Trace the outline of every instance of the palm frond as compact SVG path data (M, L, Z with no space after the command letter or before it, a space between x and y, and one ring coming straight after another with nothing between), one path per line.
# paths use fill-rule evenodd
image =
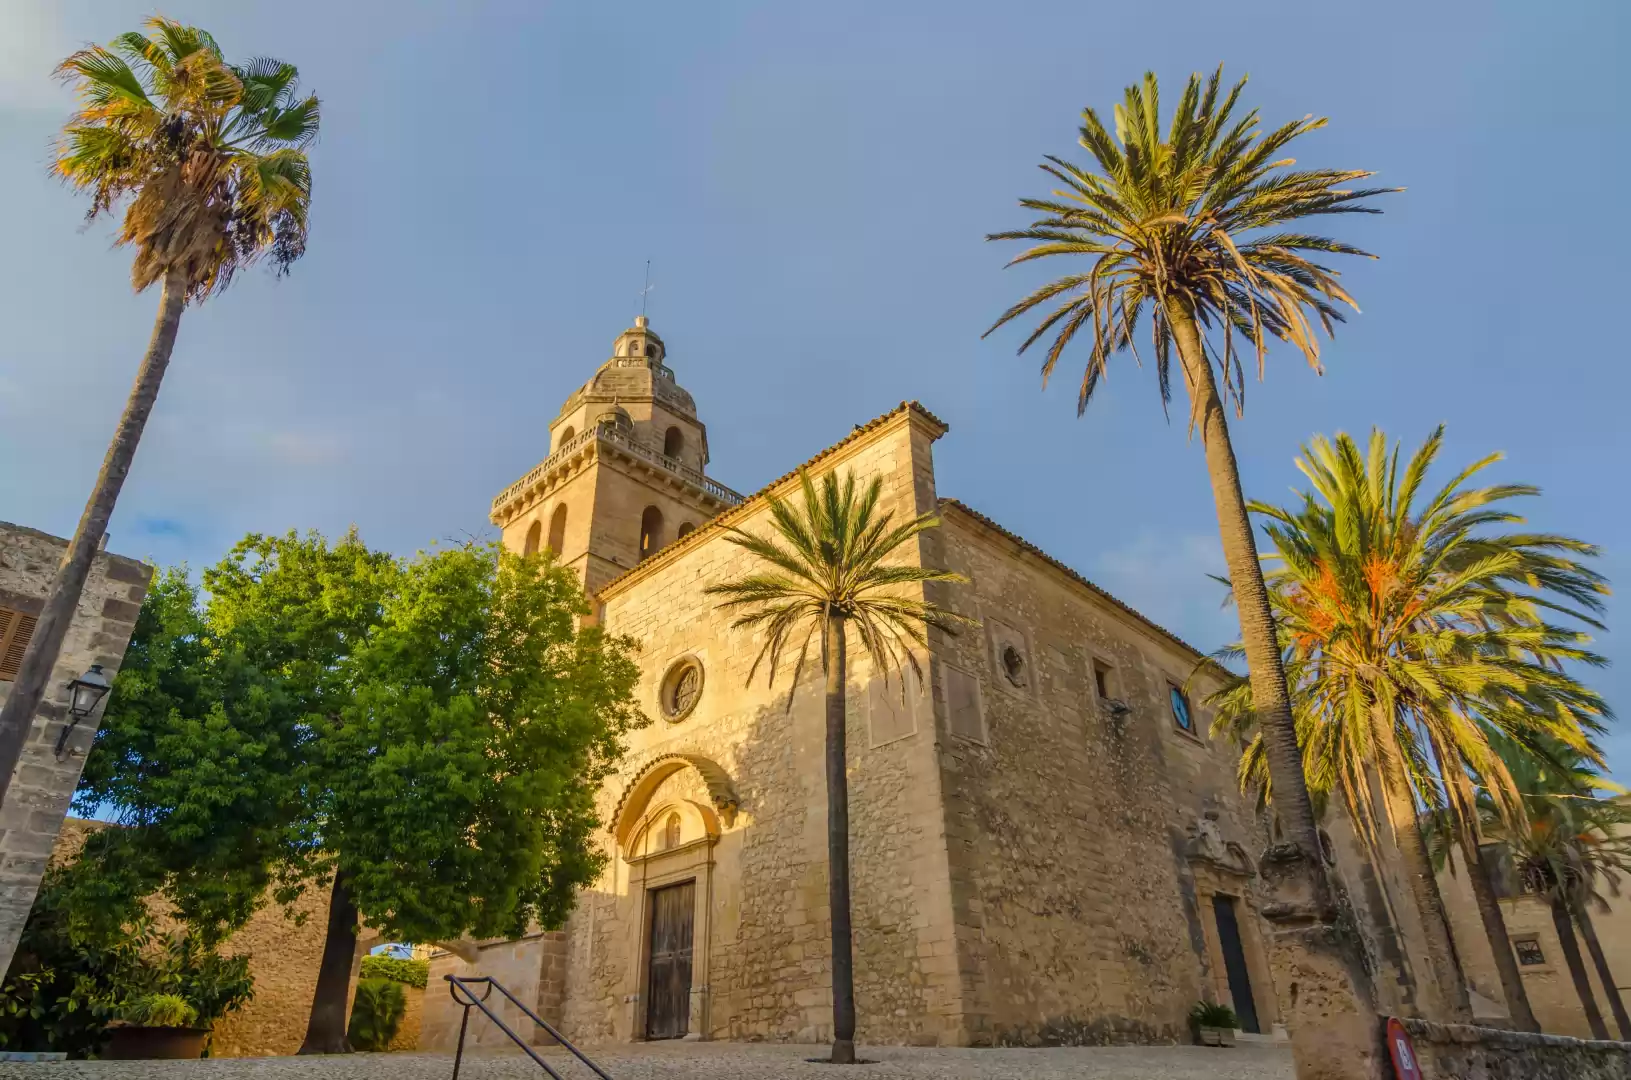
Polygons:
M707 587L706 594L720 598L720 607L740 612L733 625L765 635L749 674L750 683L764 664L771 684L793 640L801 640L793 679L802 669L811 637L833 620L854 635L885 677L906 667L919 671L914 647L927 643L925 626L952 633L971 621L930 601L921 593L924 585L965 581L960 574L919 564L912 559L911 546L916 537L939 524L937 516L927 513L897 524L893 511L881 510L882 484L880 477L858 487L853 473L827 474L818 481L800 471L801 503L767 498L772 533L760 536L735 527L727 532L727 539L771 568Z
M1316 372L1322 370L1315 323L1329 336L1344 316L1338 304L1359 310L1333 270L1313 259L1323 255L1372 256L1342 240L1286 229L1300 219L1335 213L1378 212L1369 200L1398 189L1351 186L1372 174L1366 170L1298 169L1280 154L1296 139L1326 125L1323 118L1305 117L1264 132L1254 111L1235 114L1245 79L1224 92L1221 66L1208 77L1190 76L1166 124L1161 121L1159 83L1149 73L1112 108L1113 136L1093 108L1083 110L1079 138L1095 169L1049 154L1040 167L1060 185L1049 198L1021 198L1021 207L1042 215L1027 228L991 233L987 240L1023 240L1032 244L1008 265L1061 257L1087 260L1083 269L1041 286L999 315L987 334L1047 304L1051 306L1017 347L1020 354L1051 335L1042 370L1045 382L1068 347L1085 332L1089 339L1077 409L1085 410L1113 355L1130 348L1147 301L1162 408L1170 401L1171 313L1183 310L1213 338L1195 363L1216 363L1224 393L1239 412L1244 406L1243 350L1251 352L1261 380L1269 338L1292 344Z

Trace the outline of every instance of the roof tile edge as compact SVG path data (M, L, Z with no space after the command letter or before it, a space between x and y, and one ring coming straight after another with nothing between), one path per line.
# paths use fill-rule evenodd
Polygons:
M1055 558L1040 548L959 500L943 497L937 501L941 510L953 509L985 529L999 535L1063 574L1095 595L1108 601L1117 608L1157 634L1207 665L1234 676L1213 659L1169 630L1155 622L1109 592L1091 581L1067 564Z

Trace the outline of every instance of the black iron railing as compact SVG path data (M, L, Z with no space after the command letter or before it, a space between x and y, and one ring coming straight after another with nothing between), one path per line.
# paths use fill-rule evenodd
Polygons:
M449 974L444 977L450 985L450 994L455 1002L464 1009L454 1061L453 1080L458 1079L471 1008L479 1009L496 1027L522 1050L554 1080L565 1080L554 1068L485 1004L495 989L525 1016L579 1060L601 1080L613 1080L608 1074L497 981L487 976L462 977ZM486 987L479 998L472 990L474 985Z

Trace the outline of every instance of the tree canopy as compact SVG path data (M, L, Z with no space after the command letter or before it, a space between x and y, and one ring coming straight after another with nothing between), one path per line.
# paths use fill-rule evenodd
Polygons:
M602 857L592 844L594 793L622 753L622 735L644 721L630 701L637 674L628 641L575 625L586 606L577 577L545 555L520 557L477 543L436 550L403 561L368 549L353 533L334 541L292 534L247 537L195 587L182 568L163 573L148 596L80 785L78 806L108 809L127 829L106 830L86 855L122 872L111 880L126 897L158 890L197 931L216 939L243 923L272 886L281 900L341 870L364 922L401 941L520 934L532 921L557 926L570 908L575 888L597 875Z

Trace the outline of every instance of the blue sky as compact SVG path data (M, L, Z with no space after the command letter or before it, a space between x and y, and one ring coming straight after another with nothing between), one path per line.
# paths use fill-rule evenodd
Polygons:
M917 398L952 425L936 452L940 490L993 516L1204 648L1233 636L1207 573L1222 567L1200 447L1163 419L1150 372L1121 363L1085 419L1073 413L1080 352L1046 394L1013 333L981 341L980 331L1040 274L1001 268L1009 253L981 237L1025 220L1014 200L1046 191L1042 154L1073 154L1078 111L1087 103L1106 109L1148 67L1169 85L1220 62L1253 78L1245 98L1274 123L1313 112L1333 122L1297 147L1303 164L1377 169L1380 182L1407 187L1380 217L1337 224L1381 260L1343 268L1363 308L1328 348L1323 378L1278 348L1233 430L1248 493L1274 500L1298 481L1291 459L1310 434L1381 427L1412 445L1445 421L1448 464L1505 450L1495 477L1543 485L1531 522L1602 544L1604 572L1631 580L1626 367L1615 315L1629 282L1617 179L1626 175L1627 7L1620 3L1121 4L1045 3L602 4L167 3L166 14L211 28L231 56L270 54L296 62L325 105L309 253L286 281L255 272L186 319L166 386L112 527L111 548L160 562L211 563L245 531L359 526L368 542L401 551L486 529L487 501L544 455L548 420L636 313L645 259L653 260L652 320L709 427L714 475L750 491L904 398ZM135 27L151 3L0 0L0 518L71 532L151 326L157 295L131 295L127 253L111 250L106 227L80 228L85 204L45 175L49 139L71 104L47 72L72 47ZM1599 639L1618 666L1594 678L1625 712L1631 634ZM1631 741L1614 736L1610 763L1631 779Z

